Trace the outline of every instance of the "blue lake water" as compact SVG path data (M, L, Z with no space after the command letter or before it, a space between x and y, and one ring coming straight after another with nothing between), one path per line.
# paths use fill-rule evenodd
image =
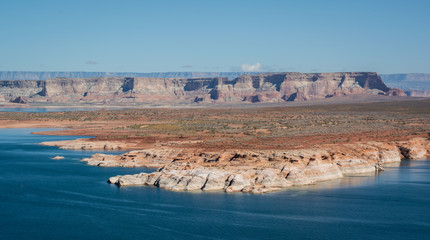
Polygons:
M237 193L231 194L218 192L202 193L171 192L152 187L137 187L119 188L106 182L109 177L120 174L129 174L150 170L142 168L103 168L84 165L79 159L89 156L95 152L61 150L54 147L39 146L35 143L50 140L71 139L75 137L43 136L28 134L41 129L0 129L0 239L7 239L430 239L430 161L403 161L400 166L386 168L385 172L377 175L348 177L343 179L269 194L257 195ZM64 160L51 160L56 155L65 156Z
M86 111L107 110L112 110L129 109L125 107L122 108L118 107L105 107L101 108L81 107L52 107L48 108L42 107L0 107L0 112L23 112L36 113L57 112L79 111Z

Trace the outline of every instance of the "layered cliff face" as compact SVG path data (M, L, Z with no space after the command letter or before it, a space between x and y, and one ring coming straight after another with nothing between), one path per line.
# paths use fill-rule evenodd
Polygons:
M18 97L31 97L39 95L43 90L45 86L45 85L44 81L21 80L17 81L0 81L0 96L1 96L5 99L9 100L14 99Z
M59 77L62 78L92 78L113 77L156 78L206 78L225 77L229 79L234 79L242 75L257 74L250 72L153 72L149 73L125 72L37 72L15 71L0 71L0 80L45 80ZM430 90L430 74L416 73L412 73L408 74L382 74L380 75L383 81L390 87L394 87L409 90Z
M246 100L253 102L272 101L301 101L319 99L343 95L358 94L378 94L387 95L390 89L387 87L376 73L318 73L314 74L308 73L281 73L279 74L269 74L247 75L242 76L236 79L233 88L234 95L239 96ZM229 92L223 89L224 95L230 95Z
M12 100L17 97L21 97L31 102L97 103L179 103L202 102L234 103L247 102L273 102L314 100L347 95L405 95L401 89L389 89L376 73L269 73L253 75L244 75L232 80L220 77L216 78L146 78L116 77L84 78L57 78L44 81L0 81L0 93L6 100Z

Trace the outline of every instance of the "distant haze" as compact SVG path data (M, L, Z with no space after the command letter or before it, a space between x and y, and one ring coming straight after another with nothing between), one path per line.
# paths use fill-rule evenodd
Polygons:
M430 74L415 73L412 73L408 74L381 74L381 77L388 86L400 88L406 90L430 90Z
M104 77L139 77L162 78L195 78L218 77L226 77L230 79L233 79L241 75L248 74L256 74L259 72L159 72L147 73L125 72L41 72L19 71L0 71L0 80L45 80L58 77L77 78Z

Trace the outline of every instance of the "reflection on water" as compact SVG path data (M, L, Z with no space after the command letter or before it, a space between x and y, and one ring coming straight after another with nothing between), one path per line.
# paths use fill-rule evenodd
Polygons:
M400 167L410 167L412 163L412 161L411 160L403 159L401 162Z
M342 178L336 179L320 182L310 185L292 187L291 189L300 190L323 189L350 188L374 184L375 182L381 174L385 174L387 172L391 172L391 174L397 174L398 167L403 166L401 167L411 166L411 160L403 160L400 162L388 163L384 164L385 171L379 172L372 172L357 174L347 175Z
M301 186L297 186L289 188L289 189L298 190L311 190L320 189L318 190L324 189L347 188L360 186L369 184L374 183L375 179L377 178L379 173L375 172L370 173L362 174L361 174L345 176L346 177L326 181L320 182L314 184Z
M388 163L384 163L384 169L396 168L400 167L403 163L404 161L408 161L407 160L403 160L399 162Z

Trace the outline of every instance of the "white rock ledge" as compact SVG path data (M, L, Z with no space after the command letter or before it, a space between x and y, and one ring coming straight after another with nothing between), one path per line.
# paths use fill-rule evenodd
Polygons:
M263 193L281 190L291 186L313 184L317 182L341 178L346 175L369 173L383 170L384 164L400 162L402 158L421 159L430 155L430 142L424 138L416 138L409 141L385 143L375 142L332 146L329 150L320 148L282 151L227 151L220 153L209 153L205 152L189 153L178 150L166 149L133 151L119 156L98 154L84 160L90 165L105 166L162 166L156 172L111 177L108 181L121 187L127 186L140 185L154 186L173 191L213 191Z

